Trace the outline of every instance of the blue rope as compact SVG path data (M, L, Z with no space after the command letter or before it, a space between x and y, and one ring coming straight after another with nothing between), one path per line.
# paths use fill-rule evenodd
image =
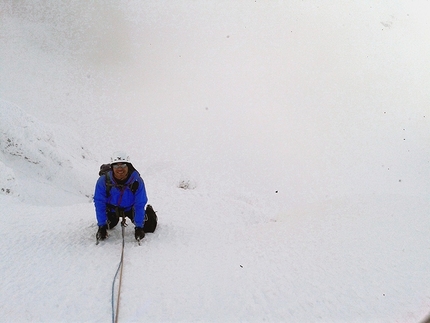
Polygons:
M122 230L122 247L121 258L116 272L112 283L112 297L111 301L112 309L112 323L116 323L118 320L119 301L120 295L122 272L123 263L124 247L125 243L124 238L124 229L126 225L125 223L125 219L124 217L122 224L121 222ZM119 283L118 292L118 296L116 312L115 314L115 304L114 306L115 300L114 292L115 286L115 281L120 270L121 268L121 273Z
M115 287L115 283L117 276L122 264L122 258L119 264L113 280L112 285L112 302L111 300L112 306L112 323L115 323L115 309L114 305L115 301L114 291Z

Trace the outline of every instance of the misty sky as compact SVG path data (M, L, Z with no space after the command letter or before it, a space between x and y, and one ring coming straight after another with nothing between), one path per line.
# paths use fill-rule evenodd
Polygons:
M361 1L251 1L75 1L66 5L56 1L3 1L0 5L0 98L13 102L37 118L66 125L71 122L79 126L83 137L103 133L104 145L92 148L101 154L110 146L124 145L135 156L151 162L162 160L173 161L195 176L200 168L211 168L215 160L224 162L212 170L222 176L237 176L242 180L262 181L262 190L278 189L298 198L324 198L359 190L403 192L409 190L423 191L428 171L430 100L429 86L430 54L429 2ZM405 171L414 173L418 182L397 186Z

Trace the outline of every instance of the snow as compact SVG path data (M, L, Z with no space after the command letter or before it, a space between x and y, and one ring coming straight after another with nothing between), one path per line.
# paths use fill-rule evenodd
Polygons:
M0 322L105 322L111 320L111 286L121 256L121 228L114 228L107 240L95 245L96 222L92 197L99 167L115 150L126 150L145 181L150 203L158 213L159 225L154 234L147 234L140 247L135 241L131 222L125 229L124 264L118 322L422 322L430 312L430 154L429 33L427 0L410 3L323 2L205 1L111 1L99 2L76 1L65 6L57 1L23 1L18 3L7 1L0 4L0 205L2 221L0 247Z

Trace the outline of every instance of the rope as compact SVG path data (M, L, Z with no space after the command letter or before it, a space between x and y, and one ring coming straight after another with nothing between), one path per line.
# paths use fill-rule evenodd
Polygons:
M118 321L119 308L120 300L120 296L122 281L123 264L124 252L124 247L125 243L124 238L124 234L126 223L126 219L124 215L122 222L121 221L122 231L122 248L120 261L116 272L112 283L112 302L111 300L112 308L112 323L117 323ZM117 298L116 309L115 311L114 303L115 295L114 297L115 282L119 271L120 274L119 279Z

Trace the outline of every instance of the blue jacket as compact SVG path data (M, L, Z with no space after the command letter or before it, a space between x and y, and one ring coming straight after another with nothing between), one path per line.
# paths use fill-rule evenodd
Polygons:
M115 185L116 182L111 171L99 177L96 184L94 198L97 222L99 226L106 225L107 223L107 212L106 214L107 205L117 206L121 208L125 211L130 211L134 207L134 221L136 227L143 227L145 214L145 206L148 200L144 183L138 172L133 169L131 175L125 185L121 187ZM107 196L106 187L106 176L109 176L112 186L109 192L109 196ZM137 191L133 194L130 187L136 180L139 183Z

